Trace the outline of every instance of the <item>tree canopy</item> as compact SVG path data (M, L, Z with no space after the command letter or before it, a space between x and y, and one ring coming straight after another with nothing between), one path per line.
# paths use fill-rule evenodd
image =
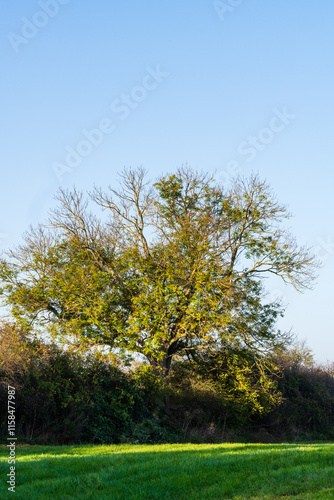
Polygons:
M163 375L167 376L173 359L209 360L222 353L241 353L259 358L272 350L282 339L275 329L275 322L282 309L277 302L269 304L264 301L263 278L273 274L300 291L311 286L317 264L308 248L299 247L283 223L290 217L287 208L279 204L268 185L255 176L247 180L239 178L227 189L215 183L213 178L195 171L186 166L178 169L175 173L162 176L154 183L145 181L146 173L143 168L125 169L120 175L120 189L110 187L106 192L96 187L87 196L77 190L59 190L57 197L59 204L46 223L26 233L23 244L7 253L0 265L1 294L18 322L27 327L46 327L58 335L73 335L81 339L109 346L119 355L137 353L143 354L152 366L161 368ZM96 207L107 213L108 217L96 215ZM95 213L91 211L90 204L95 205Z

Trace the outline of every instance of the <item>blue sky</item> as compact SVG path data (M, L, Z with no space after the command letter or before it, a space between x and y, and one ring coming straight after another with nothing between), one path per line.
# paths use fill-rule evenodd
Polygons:
M257 172L270 183L280 202L287 204L293 214L291 229L301 244L311 245L323 264L315 289L300 295L276 280L268 281L267 288L272 297L282 296L289 305L279 327L293 330L300 339L306 339L319 361L334 361L334 340L332 320L334 269L333 184L334 75L332 51L334 46L334 4L329 0L319 2L256 0L225 0L219 1L189 0L164 2L116 0L79 1L75 0L17 0L2 5L0 21L1 43L1 146L0 249L6 249L21 241L21 235L28 227L44 220L48 211L55 203L53 197L59 186L87 190L95 184L105 186L116 183L117 173L125 166L144 165L152 179L185 163L198 169L214 173L218 180L228 183L232 174Z

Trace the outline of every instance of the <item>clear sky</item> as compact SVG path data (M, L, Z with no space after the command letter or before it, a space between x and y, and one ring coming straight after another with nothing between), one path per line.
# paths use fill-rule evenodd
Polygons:
M197 169L215 173L218 180L228 183L232 174L257 172L270 183L280 202L287 204L293 214L291 229L301 244L311 245L323 264L315 289L302 294L287 289L281 281L268 281L270 297L282 296L289 305L279 327L293 330L300 339L306 339L319 361L334 361L333 308L334 261L333 197L334 63L334 3L330 0L315 2L283 0L171 0L164 2L145 0L17 0L1 4L0 28L1 36L1 170L0 249L6 249L21 241L21 235L28 227L44 220L48 211L55 203L53 197L59 186L90 189L94 184L105 187L116 182L117 174L124 166L144 165L153 179L186 163Z

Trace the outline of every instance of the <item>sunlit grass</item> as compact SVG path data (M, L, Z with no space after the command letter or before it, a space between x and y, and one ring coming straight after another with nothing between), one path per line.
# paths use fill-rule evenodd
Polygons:
M0 495L3 499L12 498L28 500L49 499L144 499L221 499L225 498L262 500L271 499L334 499L334 443L320 444L279 444L275 445L253 444L241 444L197 445L193 444L78 446L39 447L35 446L17 447L16 478L16 494L8 493L4 485L8 471L8 450L1 446L0 463L3 490Z

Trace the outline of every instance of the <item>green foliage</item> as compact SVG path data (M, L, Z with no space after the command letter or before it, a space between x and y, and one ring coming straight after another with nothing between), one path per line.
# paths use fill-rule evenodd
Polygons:
M137 429L150 416L142 394L132 381L116 368L107 365L98 361L94 360L86 375L87 379L86 385L87 395L86 421L83 426L81 436L81 440L85 442L102 443L109 442L116 443L129 441L137 439L133 436L139 433Z
M141 391L129 378L103 356L97 352L76 353L70 350L64 351L54 344L46 344L36 339L28 339L10 325L3 325L0 335L0 341L2 345L6 344L7 350L0 350L0 397L1 403L0 418L2 434L7 435L7 383L16 388L16 419L17 433L20 439L62 443L71 442L122 442L132 438L136 431L137 425L147 420L150 416ZM4 364L5 356L9 356L10 363Z
M5 437L7 433L7 384L16 387L16 413L17 435L21 441L64 444L79 442L102 443L146 443L184 441L201 442L217 442L236 439L241 436L252 440L269 441L292 439L334 439L334 373L332 367L322 368L312 365L310 351L293 348L279 352L271 362L253 356L246 350L220 352L205 359L189 362L178 360L168 378L163 377L162 369L140 364L134 371L125 373L106 355L89 350L75 351L72 347L65 350L53 343L46 343L9 324L2 324L0 330L0 433Z
M313 356L309 349L303 344L296 344L287 349L281 350L274 356L274 362L279 366L279 373L277 377L277 382L282 398L282 403L264 418L253 419L253 425L267 429L272 439L291 440L334 439L334 371L333 366L319 366L314 363Z
M266 367L258 367L254 360L250 360L245 353L230 353L224 357L220 356L201 364L180 363L174 367L170 382L171 390L171 406L174 410L172 418L174 425L186 429L194 429L204 427L217 429L219 440L224 440L225 431L234 431L242 429L252 416L266 414L280 403L280 394L277 390L277 385L272 378Z
M144 392L146 396L146 400L149 407L153 412L159 412L163 408L164 404L165 398L168 394L168 389L165 382L162 377L162 371L155 369L150 365L141 364L135 369L133 376L137 387Z

